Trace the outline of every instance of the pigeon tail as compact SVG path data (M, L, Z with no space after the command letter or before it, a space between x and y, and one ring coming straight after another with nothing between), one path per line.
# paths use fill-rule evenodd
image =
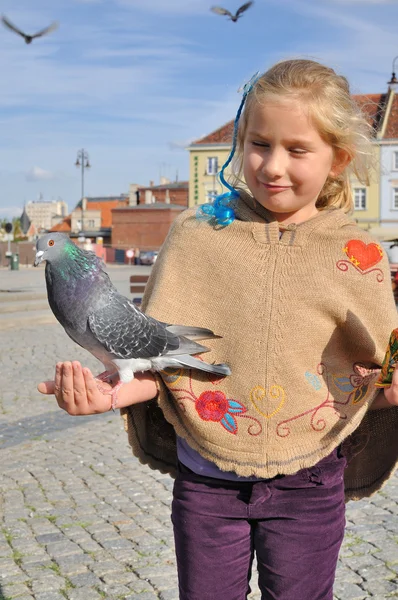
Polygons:
M219 364L209 364L190 355L186 354L181 354L183 355L156 357L151 360L152 364L156 370L162 370L168 367L173 366L171 367L179 366L183 368L190 368L226 376L231 375L231 370L228 365L223 363Z
M187 338L190 340L215 339L219 339L221 336L216 335L212 330L205 328L192 326L178 325L167 325L166 329L171 333L177 336L182 336Z

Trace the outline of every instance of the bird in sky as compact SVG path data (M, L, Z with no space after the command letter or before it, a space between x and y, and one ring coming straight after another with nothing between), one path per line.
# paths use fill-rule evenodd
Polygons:
M230 20L234 21L232 22L238 22L237 21L247 9L249 9L254 2L250 1L246 3L240 6L240 7L236 12L234 16L229 10L228 10L222 7L217 6L211 7L211 11L217 14L225 16L228 16Z
M110 392L112 409L116 408L118 391L122 384L131 381L137 371L160 371L168 367L187 369L196 369L225 376L232 372L226 364L210 364L192 356L210 350L205 346L198 344L196 340L219 338L211 330L199 327L167 324L144 314L127 298L117 291L103 267L103 263L94 253L79 248L65 233L53 232L44 235L37 240L34 267L46 260L45 275L49 304L55 316L72 340L95 356L104 366L106 371L97 376L98 383L109 378L117 371L120 379Z
M24 38L26 44L30 44L35 38L41 37L53 31L58 28L58 22L54 22L47 27L41 30L34 34L30 35L25 33L9 21L9 19L3 15L1 19L5 27L18 34Z

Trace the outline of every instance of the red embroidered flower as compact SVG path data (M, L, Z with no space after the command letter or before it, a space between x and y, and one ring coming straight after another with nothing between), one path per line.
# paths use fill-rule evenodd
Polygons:
M196 399L196 410L201 418L206 421L221 421L229 407L228 401L224 393L220 391L205 391Z
M234 414L241 415L245 413L247 409L239 402L235 400L228 399L224 393L218 390L216 391L210 390L204 392L196 399L195 404L196 409L201 419L207 421L220 422L223 427L229 432L235 434L237 433L237 423Z

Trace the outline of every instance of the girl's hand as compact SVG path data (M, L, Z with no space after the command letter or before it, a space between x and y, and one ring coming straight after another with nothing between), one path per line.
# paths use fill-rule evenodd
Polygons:
M74 416L81 415L89 415L101 413L109 411L111 407L111 396L107 394L102 393L97 386L97 382L91 372L88 368L83 368L78 361L57 363L55 373L55 377L54 381L47 381L39 383L37 390L44 394L54 394L59 406L69 414ZM111 391L112 387L109 383L100 381L100 386L106 391Z
M395 367L392 378L391 386L384 388L384 394L385 398L390 406L398 406L398 368Z

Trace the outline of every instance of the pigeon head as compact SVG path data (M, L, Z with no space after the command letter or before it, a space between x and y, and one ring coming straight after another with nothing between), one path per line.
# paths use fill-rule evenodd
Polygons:
M74 258L81 251L69 238L67 235L57 232L53 232L44 235L37 240L36 247L36 254L34 262L34 266L38 266L43 261L50 263L66 257Z

